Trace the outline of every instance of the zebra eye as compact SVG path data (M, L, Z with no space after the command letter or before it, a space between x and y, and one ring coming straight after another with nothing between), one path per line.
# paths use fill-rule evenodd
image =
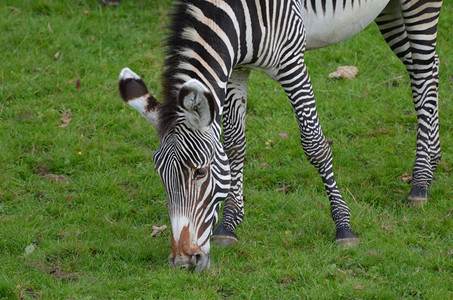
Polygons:
M194 171L194 177L197 179L203 178L207 173L207 168L199 168Z

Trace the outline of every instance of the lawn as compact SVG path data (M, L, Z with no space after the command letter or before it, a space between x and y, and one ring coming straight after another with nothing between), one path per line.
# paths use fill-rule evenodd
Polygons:
M402 298L453 299L453 170L453 1L445 0L439 24L438 49L441 64L439 98L440 129L443 158L430 191L432 198L425 207L415 208L404 203L411 187L400 178L411 171L415 157L416 123L408 77L403 66L387 46L374 24L347 42L306 54L324 135L331 141L338 187L351 210L353 228L362 240L359 246L351 249L338 248L334 242L335 228L330 216L328 201L320 177L304 156L293 111L281 88L261 73L253 72L250 79L247 119L247 153L244 173L245 219L237 230L239 244L230 248L212 247L211 268L201 273L172 269L167 262L170 246L170 225L164 189L154 169L152 157L159 144L154 128L120 100L117 90L117 78L121 69L127 66L142 76L152 92L159 97L165 33L171 1L124 1L119 7L103 7L92 1L2 0L0 4L0 235L0 298L146 298L214 299L219 298L398 299ZM328 79L328 74L341 65L354 65L360 69L358 77L352 81ZM167 225L167 229L155 237L151 236L153 226Z

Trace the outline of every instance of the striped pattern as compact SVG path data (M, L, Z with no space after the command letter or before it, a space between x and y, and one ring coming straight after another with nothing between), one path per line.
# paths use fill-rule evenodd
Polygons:
M130 92L131 98L122 93L122 98L158 127L162 142L154 157L155 165L166 189L172 228L172 251L169 260L172 265L182 267L191 266L200 271L209 267L209 239L217 222L220 204L225 199L223 219L212 236L236 242L235 230L244 217L243 194L243 168L246 145L245 122L247 95L246 86L250 68L263 71L280 84L288 96L297 117L303 150L310 163L319 171L329 198L332 217L337 229L337 241L358 242L350 226L350 212L338 190L333 172L331 151L322 131L317 114L313 91L304 59L306 47L314 48L324 46L346 38L361 30L378 15L377 23L389 45L406 66L411 77L415 108L418 116L417 156L414 171L414 185L409 197L423 196L432 180L432 173L440 159L437 105L438 61L435 52L437 19L442 1L433 0L369 0L209 0L184 0L176 3L172 17L171 34L167 42L167 56L164 73L164 102L159 104L148 94ZM134 86L145 86L138 75L127 69L125 78L120 76L120 90L129 90L121 83L128 81L126 74L138 83ZM341 22L347 22L350 15L361 21L360 26L344 27ZM319 34L324 27L332 31L336 38L319 39ZM317 34L319 41L310 46L311 36ZM223 122L223 146L220 140ZM314 27L305 28L304 23Z
M338 11L340 14L342 10L344 11L349 4L352 9L355 6L360 6L362 2L365 2L369 0L311 0L303 0L303 6L306 11L311 11L316 14L321 12L325 15L329 9L334 13Z
M166 187L175 245L185 227L189 227L196 240L194 244L206 252L209 245L209 237L217 216L215 208L220 200L226 199L221 226L232 234L244 216L242 189L243 165L246 143L245 138L246 84L249 71L243 68L262 70L282 85L292 104L298 119L303 149L308 159L320 171L331 205L332 216L337 228L350 231L350 213L337 188L332 169L332 154L320 127L311 84L304 61L305 33L301 12L302 1L260 1L256 0L228 1L213 1L192 0L177 3L171 27L173 33L168 40L168 50L164 74L165 99L161 115L161 123L165 130L159 130L163 139L155 158L156 167ZM219 112L223 114L224 148L220 147L220 114L211 125L209 133L202 135L186 125L184 114L179 105L179 89L188 81L194 79L202 83L212 93ZM217 178L225 175L228 170L231 177L230 187L226 197L221 187L227 186ZM194 175L199 169L209 166L202 183L194 183ZM175 265L177 255L186 251L174 248L170 259ZM223 148L229 160L223 159ZM212 170L220 170L218 175Z
M395 1L391 2L379 16L376 21L383 36L391 48L404 64L410 76L414 105L418 119L417 142L417 150L413 174L412 189L408 199L414 201L423 201L430 197L427 190L433 179L433 173L441 159L441 154L439 136L438 111L438 70L439 64L437 55L435 51L438 19L443 0L405 0L400 4Z

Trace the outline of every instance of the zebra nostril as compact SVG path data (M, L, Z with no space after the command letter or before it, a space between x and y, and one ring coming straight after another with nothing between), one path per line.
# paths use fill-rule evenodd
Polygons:
M198 272L200 272L205 269L208 269L210 264L209 261L209 256L202 252L197 252L191 256L191 262L192 264Z
M196 266L203 260L204 254L200 252L195 254L194 254L195 266Z

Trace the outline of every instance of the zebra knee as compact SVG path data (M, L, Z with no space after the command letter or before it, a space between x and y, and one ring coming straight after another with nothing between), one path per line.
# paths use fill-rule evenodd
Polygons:
M322 173L326 170L330 169L332 162L332 156L330 147L325 138L324 138L318 142L309 141L312 143L308 144L303 142L302 145L306 156L310 163L315 167Z

